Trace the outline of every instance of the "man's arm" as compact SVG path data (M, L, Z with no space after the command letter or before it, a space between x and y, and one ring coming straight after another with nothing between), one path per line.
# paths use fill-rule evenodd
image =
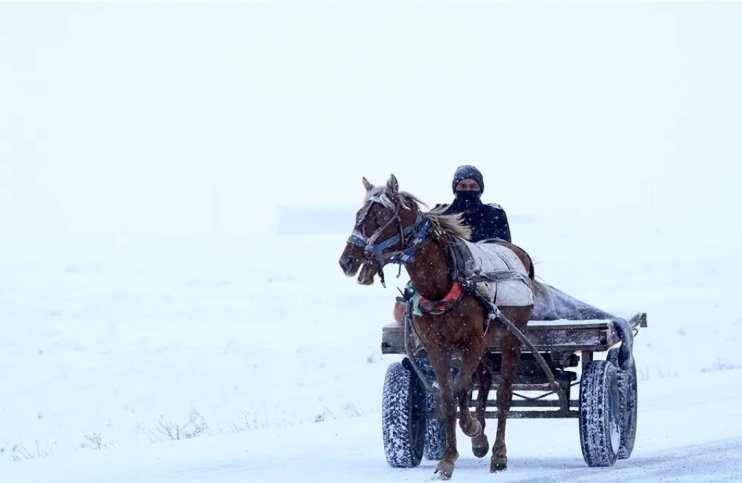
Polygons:
M487 234L485 238L501 238L511 243L511 236L508 219L504 209L498 205L492 204L488 206L488 214L486 222L487 230Z
M512 242L509 224L505 211L501 209L500 211L501 215L500 222L500 229L502 234L503 234L502 238L509 242Z

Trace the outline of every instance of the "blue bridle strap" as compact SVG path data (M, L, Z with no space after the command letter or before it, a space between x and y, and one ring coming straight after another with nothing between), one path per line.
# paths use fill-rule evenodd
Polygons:
M402 253L393 255L390 262L404 264L411 260L416 246L424 240L427 231L431 225L430 218L424 217L419 212L415 222L409 225L402 230L402 234L397 234L375 245L369 238L354 229L346 243L363 248L366 255L378 259L384 258L386 250L398 243L404 244L405 241L416 229L417 231L410 247L406 248Z
M400 265L404 265L414 259L415 254L419 248L426 240L432 225L430 218L425 217L423 221L419 224L419 228L409 245L403 252L396 255L390 259L390 263L395 263Z

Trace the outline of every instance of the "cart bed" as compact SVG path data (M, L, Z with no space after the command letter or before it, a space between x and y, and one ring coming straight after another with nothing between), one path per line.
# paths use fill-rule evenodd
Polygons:
M528 323L526 334L539 352L605 351L618 343L620 339L611 320L559 320L547 321L535 320ZM403 325L396 322L392 322L383 327L381 349L383 354L406 354ZM628 320L632 329L638 326L646 327L646 313L638 313ZM498 347L490 346L487 351L498 352Z

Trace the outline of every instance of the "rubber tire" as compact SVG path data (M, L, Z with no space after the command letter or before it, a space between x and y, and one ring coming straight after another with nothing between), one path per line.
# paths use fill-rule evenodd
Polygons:
M423 455L425 431L424 390L422 384L416 374L399 362L395 362L387 368L383 389L382 414L383 443L387 461L390 466L396 468L411 468L419 465Z
M426 392L425 396L427 408L426 408L429 415L425 425L425 439L424 454L425 458L429 460L438 461L442 459L446 444L446 438L444 425L444 421L430 416L432 414L436 414L436 409L438 404L437 399L437 393Z
M584 367L580 387L580 401L579 420L580 438L582 451L585 462L591 467L600 467L611 466L616 462L620 445L620 397L619 393L617 369L615 365L607 361L601 360L596 360L589 363Z
M607 360L613 364L618 368L618 380L620 395L620 403L622 420L621 423L621 433L620 448L618 454L619 459L628 459L632 453L636 436L638 409L638 390L636 370L636 364L629 370L620 370L619 361L619 348L614 348L609 350Z

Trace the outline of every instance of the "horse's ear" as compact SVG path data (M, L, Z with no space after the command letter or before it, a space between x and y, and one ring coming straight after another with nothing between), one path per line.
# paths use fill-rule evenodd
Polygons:
M363 179L363 183L365 188L367 192L370 192L374 187L364 176Z
M387 182L387 187L390 192L395 194L399 191L398 182L394 174L391 174L389 179Z

